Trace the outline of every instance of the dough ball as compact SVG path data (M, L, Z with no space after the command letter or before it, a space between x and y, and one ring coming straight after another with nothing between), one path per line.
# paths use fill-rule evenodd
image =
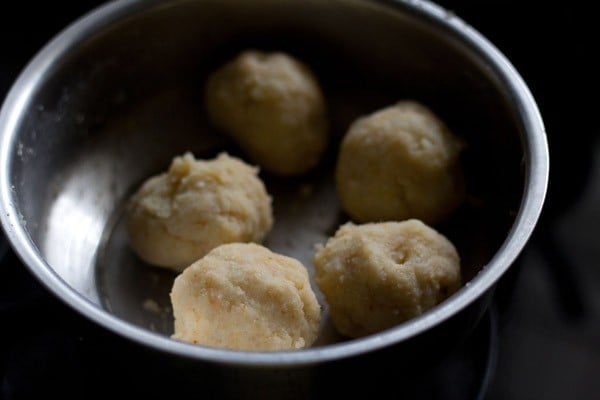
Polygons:
M295 259L274 253L262 246L254 244L237 243L220 246L193 264L175 279L171 294L171 298L175 320L175 331L173 338L192 343L237 350L268 351L301 349L310 346L317 338L320 320L320 307L311 288L306 268Z
M324 247L318 245L314 260L317 284L327 300L332 321L339 332L350 337L360 337L387 329L419 315L441 302L460 287L461 276L459 256L451 241L418 220L408 220L401 222L387 222L356 225L350 223L343 225Z
M450 215L462 203L464 196L464 181L459 159L462 141L453 135L439 118L424 106L411 101L404 101L361 118L353 123L342 142L336 169L336 186L342 207L357 222L373 222L416 218L430 224L438 223Z
M174 158L168 171L147 180L131 198L127 212L127 225L131 247L142 259L151 264L180 271L221 244L235 242L261 242L272 226L271 198L267 193L264 185L257 175L259 171L240 160L223 153L211 161L196 160L190 152Z
M316 78L306 65L284 53L266 53L255 51L245 51L211 75L207 81L205 97L208 114L214 124L232 137L251 159L267 171L282 175L292 175L306 172L317 164L327 144L328 128L324 98Z

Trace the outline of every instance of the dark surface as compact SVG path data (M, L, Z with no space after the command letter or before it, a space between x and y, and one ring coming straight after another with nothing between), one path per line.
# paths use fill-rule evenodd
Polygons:
M600 269L596 267L600 256L600 170L596 102L586 94L599 93L598 62L591 57L597 50L592 11L571 3L554 3L542 1L491 0L485 1L445 0L438 2L455 12L492 41L513 63L530 87L541 109L547 128L551 154L551 176L547 204L541 221L522 258L505 278L496 295L499 319L498 344L491 349L498 354L497 368L490 370L489 345L489 313L466 346L460 347L440 366L429 373L433 383L421 398L476 398L487 371L493 375L485 399L596 399L600 391L600 295ZM118 383L124 383L129 392L147 395L161 393L150 382L177 382L176 377L164 377L145 351L85 320L59 302L36 282L10 251L0 265L0 397L21 399L26 392L38 399L42 394L77 393L111 395ZM80 1L74 4L56 1L4 6L0 16L0 98L4 95L22 67L52 36L100 1ZM138 360L139 371L122 360Z
M543 216L524 255L518 283L500 330L499 362L489 394L488 399L595 399L600 395L600 295L597 289L600 282L600 270L596 267L600 254L600 221L600 148L598 140L600 129L597 124L597 101L593 99L600 86L597 57L590 56L596 44L593 15L588 8L575 3L536 1L443 1L499 47L521 73L536 98L546 124L550 151L551 169L549 190Z

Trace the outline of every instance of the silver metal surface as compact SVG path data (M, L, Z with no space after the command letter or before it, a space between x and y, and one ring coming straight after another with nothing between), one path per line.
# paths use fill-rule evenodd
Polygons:
M487 40L451 13L425 1L306 0L167 1L127 0L107 4L68 27L33 59L13 86L0 112L0 218L11 245L39 280L70 306L108 329L151 348L188 359L238 366L300 366L347 358L399 345L448 321L488 294L525 245L536 223L544 201L548 175L548 152L542 120L530 91L506 58ZM315 348L300 351L269 353L229 351L186 344L169 339L172 327L168 295L174 275L143 265L129 250L121 220L124 201L143 179L166 168L171 157L189 150L202 157L211 157L223 149L242 155L206 122L202 102L202 85L207 73L236 52L247 47L288 51L312 65L326 92L333 129L331 146L318 171L290 181L264 176L269 191L274 195L276 224L266 244L275 250L298 258L312 271L311 258L314 244L324 241L347 218L340 212L331 179L337 144L352 119L403 98L415 98L431 106L467 143L464 162L467 173L468 203L446 224L436 227L455 241L461 255L466 284L458 293L426 314L390 330L358 340L346 340L334 334L325 318L322 335Z

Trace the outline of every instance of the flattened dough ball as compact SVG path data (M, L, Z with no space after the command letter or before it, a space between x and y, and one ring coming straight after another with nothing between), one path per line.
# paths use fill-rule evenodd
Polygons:
M328 128L324 98L316 78L307 65L284 53L265 53L257 51L245 51L213 73L208 79L205 94L207 112L213 124L230 135L255 163L259 164L265 170L282 175L292 175L306 172L317 164L327 144Z
M236 243L223 245L213 250L206 256L193 264L175 279L171 294L171 298L175 320L175 331L173 338L191 343L230 349L260 351L295 350L310 346L317 338L320 320L320 308L310 284L306 268L295 259L274 253L261 245Z
M342 142L336 168L336 187L343 209L357 222L374 222L415 218L430 224L438 223L447 217L460 205L464 197L464 181L459 159L462 142L426 107L416 102L404 101L359 119L352 124Z
M438 232L417 220L409 220L401 222L390 222L355 225L351 223L343 225L324 247L318 246L314 259L316 281L328 304L330 317L339 332L350 337L359 337L378 332L401 323L419 315L439 303L457 290L461 284L460 258L453 244Z
M174 158L167 172L148 179L132 197L127 209L127 223L130 245L140 258L151 264L180 271L221 244L235 242L261 242L273 224L271 201L263 183L259 178L257 169L236 158L223 153L213 160L196 160L192 154L187 154Z

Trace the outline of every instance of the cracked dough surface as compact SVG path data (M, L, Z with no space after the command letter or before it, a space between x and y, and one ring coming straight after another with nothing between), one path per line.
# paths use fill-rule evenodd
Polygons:
M430 109L414 101L403 101L358 119L352 124L342 142L336 168L336 187L343 209L357 222L374 222L415 218L430 224L438 223L447 217L462 203L464 196L463 175L459 160L459 154L463 144Z
M316 165L325 149L328 139L325 101L317 79L308 66L289 55L281 52L269 53L249 50L243 52L213 73L208 79L205 90L205 101L208 114L213 124L231 136L253 161L269 172L284 175L300 174L307 171Z
M333 323L339 332L350 337L360 337L387 329L419 315L441 302L461 286L460 256L451 242L432 228L417 220L409 220L401 222L372 223L362 225L344 224L324 246L318 246L313 260L316 272L316 282L326 298Z
M175 324L175 331L173 338L191 343L230 349L260 351L293 350L309 347L317 338L320 319L320 307L312 290L306 268L295 259L274 253L262 246L250 243L236 243L219 246L203 258L193 264L175 279L171 294Z
M148 179L131 198L127 210L127 223L130 245L139 257L151 264L180 271L221 244L235 242L261 242L273 224L271 199L258 175L258 170L238 159L222 153L215 159L207 161L195 159L191 153L174 158L167 172Z

